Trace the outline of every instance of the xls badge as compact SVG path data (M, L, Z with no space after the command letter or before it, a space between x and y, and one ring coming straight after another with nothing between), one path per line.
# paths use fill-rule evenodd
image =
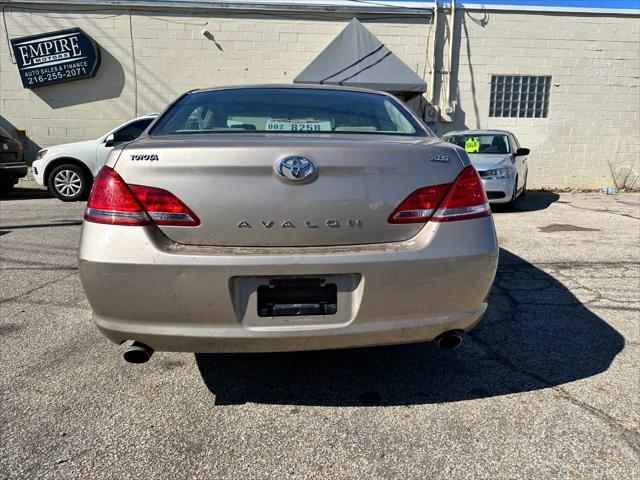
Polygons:
M433 162L437 162L444 163L449 162L449 156L444 154L440 154L438 155L437 155L430 160Z

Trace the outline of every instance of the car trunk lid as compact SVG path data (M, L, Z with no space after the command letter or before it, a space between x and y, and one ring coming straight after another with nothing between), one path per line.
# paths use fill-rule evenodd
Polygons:
M178 135L142 139L129 145L120 156L115 167L127 184L147 185L169 190L199 216L201 224L196 227L160 226L161 230L172 240L180 244L230 246L331 246L404 241L416 235L424 224L389 224L388 217L401 201L418 188L453 182L464 166L451 146L432 139L372 135L336 134L314 135L242 134ZM311 161L318 171L305 182L292 182L278 173L277 164L287 156L301 156Z

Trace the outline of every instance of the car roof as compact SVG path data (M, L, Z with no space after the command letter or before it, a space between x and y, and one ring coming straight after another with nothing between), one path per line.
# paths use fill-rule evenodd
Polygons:
M476 129L478 130L463 130L448 132L443 134L442 136L461 135L478 134L476 135L488 134L486 135L495 134L499 134L510 135L511 132L504 130Z
M319 89L341 91L347 91L376 94L387 96L393 96L386 92L382 91L357 87L333 85L311 84L256 84L250 85L241 85L201 88L192 90L187 93L192 93L209 91L226 90L253 89L313 89L317 90Z
M150 118L155 118L160 114L158 113L151 113L135 117L125 121L119 125L121 126L142 120Z

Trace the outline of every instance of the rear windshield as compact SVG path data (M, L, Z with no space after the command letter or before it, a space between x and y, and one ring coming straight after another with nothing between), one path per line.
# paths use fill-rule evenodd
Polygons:
M446 136L442 139L450 143L453 143L465 149L469 154L506 154L510 153L510 149L508 136L503 134L473 134L463 135L456 135Z
M307 134L338 133L423 136L428 134L400 103L384 95L362 92L314 89L284 88L245 88L197 92L188 94L181 98L160 118L151 131L151 135L218 133L302 133Z
M4 138L11 139L12 137L6 130L1 127L0 128L0 137Z

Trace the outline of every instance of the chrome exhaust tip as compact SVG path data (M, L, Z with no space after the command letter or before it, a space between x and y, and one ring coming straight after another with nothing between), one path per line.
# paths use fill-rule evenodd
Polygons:
M123 354L123 359L129 363L136 364L140 364L145 363L149 361L154 352L154 349L143 343L135 341L132 343Z
M436 337L435 342L438 347L444 349L448 350L452 350L458 348L463 342L463 338L464 332L461 330L452 330L443 333Z

